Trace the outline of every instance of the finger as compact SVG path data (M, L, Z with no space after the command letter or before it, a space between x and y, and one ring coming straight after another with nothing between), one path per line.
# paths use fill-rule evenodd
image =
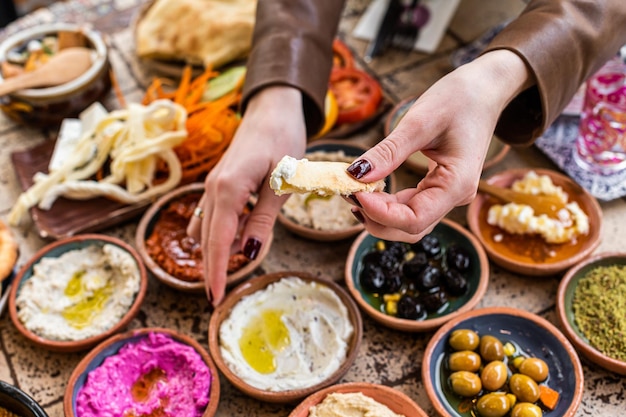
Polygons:
M363 154L348 168L348 172L361 181L371 182L384 178L401 165L409 156L429 143L437 136L437 131L433 130L426 121L420 119L412 108L403 119L399 122L398 126L384 139Z
M268 184L264 183L259 192L257 202L250 213L242 234L242 238L244 245L242 249L244 254L250 259L255 259L260 251L263 244L267 244L270 233L273 229L277 215L282 205L289 196L277 197Z
M219 305L223 299L226 292L228 263L231 253L231 247L230 243L234 240L237 232L238 224L238 216L236 212L228 210L223 210L219 204L215 208L210 219L206 217L203 220L202 246L204 255L203 262L205 272L205 283L208 297L213 306Z
M368 233L378 238L391 241L397 241L409 243L414 243L422 239L424 236L432 231L438 222L422 229L419 233L411 233L398 228L394 228L378 223L371 219L366 217L361 211L364 221L363 223ZM353 208L352 211L360 211L359 209Z
M199 242L201 241L202 219L205 213L204 205L205 197L204 192L196 206L196 208L201 210L195 210L187 226L186 232L188 236Z

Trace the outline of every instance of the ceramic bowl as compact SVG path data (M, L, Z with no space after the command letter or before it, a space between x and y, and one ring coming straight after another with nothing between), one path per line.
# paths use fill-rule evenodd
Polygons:
M431 312L417 319L402 318L393 314L387 314L394 308L379 296L385 291L377 293L368 290L361 277L367 255L375 251L380 242L384 242L385 248L390 248L390 242L382 241L365 231L356 238L349 251L345 269L346 284L351 294L363 311L378 322L393 329L410 332L421 332L430 331L459 315L474 308L479 302L487 289L489 276L489 266L486 254L476 238L468 231L457 223L444 218L428 236L439 242L442 252L437 259L428 258L429 263L445 270L446 250L459 246L467 255L469 266L462 274L467 283L466 291L459 295L454 295L449 291L445 291L447 299L440 308L430 308ZM420 291L421 296L431 299L429 293L438 288L444 288L442 278L439 285L435 285L430 291L431 285L427 285ZM403 283L400 290L389 292L393 294L404 293L408 286L410 293L412 284L403 278ZM418 252L418 244L410 246L410 252ZM402 247L406 248L408 244L401 243ZM399 265L407 264L402 260ZM405 260L407 255L402 255ZM402 271L402 265L398 271Z
M322 402L329 394L338 393L342 394L351 393L360 393L386 406L393 412L400 415L415 417L427 417L427 414L409 397L405 394L391 387L379 384L360 382L349 382L330 386L323 389L312 394L302 401L289 415L289 417L308 417L310 408Z
M99 100L107 94L111 87L111 79L109 74L110 66L108 55L108 46L100 33L78 24L64 23L47 23L20 31L4 40L0 45L0 62L5 61L10 52L27 44L30 40L41 39L46 36L54 36L63 31L82 33L88 41L86 46L94 50L93 64L86 72L75 79L62 85L51 87L24 89L0 98L0 108L11 118L17 122L28 126L49 127L58 127L65 118L77 117L79 113L94 102ZM0 72L0 82L4 81Z
M588 338L577 323L576 315L573 308L576 290L582 279L595 269L602 267L608 267L615 266L621 268L621 279L624 283L624 274L626 274L626 252L605 252L590 257L586 259L569 269L560 282L557 294L557 313L564 333L581 354L594 363L608 370L626 376L626 362L607 355L598 349ZM598 300L594 300L594 305L604 306L618 314L625 315L614 305L608 305L609 299L598 298ZM616 292L607 290L605 297L610 297ZM596 317L603 317L599 311Z
M0 410L4 409L20 417L48 417L48 415L42 407L29 395L20 389L4 381L0 380Z
M302 195L293 194L289 199L278 214L277 221L294 234L316 241L337 241L353 237L364 230L364 226L356 220L350 211L351 205L339 197L335 197L332 203L326 199L316 199L321 216L328 218L330 209L323 209L320 205L328 206L337 203L345 207L341 209L346 213L348 222L353 222L349 226L334 230L327 228L317 228L312 225L299 223L290 212L290 206L293 202L298 214L307 212L301 209L302 205L294 202L304 199L302 203L306 204L309 198ZM318 159L333 160L318 154L335 154L341 152L347 157L343 160L351 162L364 153L369 148L357 143L349 143L343 140L317 140L309 144L306 150L309 159L314 160ZM395 193L395 173L387 177L385 192Z
M385 137L389 135L409 109L416 101L418 97L410 97L399 102L389 113L385 121L384 128ZM501 162L510 150L510 146L502 142L498 137L494 135L489 145L485 161L482 170L486 170ZM420 175L425 175L428 171L430 160L422 153L418 151L408 157L404 164L408 168Z
M83 234L53 242L39 250L17 273L9 295L9 312L12 322L20 333L29 340L37 345L53 351L72 352L84 350L94 346L98 343L123 329L129 324L139 311L147 290L147 272L136 250L120 239L106 235L96 234ZM134 295L130 306L119 320L106 330L79 340L55 340L44 337L27 328L19 317L17 298L24 286L35 274L34 270L42 259L57 258L71 251L94 246L101 247L108 244L116 246L129 254L138 268L139 278L139 286L137 291ZM75 291L82 291L73 284L80 284L80 271L71 271L71 267L67 274L72 276L67 283L63 282L59 285L66 285L64 292L72 285ZM95 305L85 305L77 314L96 307ZM73 301L69 301L67 307L75 307L79 304ZM62 320L62 312L58 312L58 320ZM57 297L56 293L50 296ZM79 278L74 282L74 277Z
M90 373L102 365L104 361L117 354L124 347L130 344L134 344L146 339L152 334L164 335L181 344L189 346L195 350L209 369L211 377L209 393L209 401L201 417L211 417L215 415L219 404L220 392L220 384L218 371L208 353L197 341L186 335L170 329L162 328L142 328L113 336L102 342L92 350L81 360L73 371L66 386L63 404L65 417L80 417L77 413L77 400L82 387L87 383ZM132 387L126 387L122 389L118 386L109 394L113 396L127 395L132 396ZM154 361L146 362L146 371L152 371ZM116 383L123 384L121 377ZM176 370L182 370L180 364ZM173 360L174 355L167 359ZM192 395L193 389L187 394ZM185 356L181 354L178 358ZM150 394L149 389L146 395ZM104 385L99 388L103 389Z
M164 284L181 291L195 293L205 293L204 281L191 277L183 278L173 275L165 270L163 266L155 261L148 251L147 242L153 232L156 224L170 204L182 198L189 197L194 205L201 198L205 186L201 183L191 183L177 188L163 195L149 207L142 217L137 228L135 238L135 244L140 255L148 269L158 280ZM240 281L253 272L262 262L269 252L273 238L273 234L271 234L268 241L264 243L259 254L256 259L247 263L227 276L227 285L233 285ZM231 260L245 260L242 254L237 254ZM183 232L186 225L186 220L181 227ZM193 241L193 245L199 244Z
M544 239L537 235L533 236L508 234L498 227L489 225L487 221L487 214L490 206L501 203L497 200L479 192L467 208L467 219L470 230L475 234L485 249L489 257L495 264L519 274L531 276L543 276L556 274L564 271L590 255L600 244L602 233L602 212L597 200L584 189L568 177L552 170L544 169L533 169L539 175L547 175L555 185L562 187L567 194L569 202L575 201L589 218L589 233L580 237L574 242L558 244L547 244ZM531 169L520 168L507 170L487 178L487 182L504 187L510 187L512 183L523 178Z
M329 278L296 271L284 271L255 277L241 284L228 293L225 299L215 310L211 316L209 326L209 350L219 370L234 386L247 395L262 401L273 403L290 403L298 401L315 392L337 382L349 369L357 356L362 337L362 320L358 308L348 293L336 283ZM222 323L230 317L231 312L244 297L250 296L285 278L296 277L307 283L327 287L339 298L340 303L346 308L348 317L353 329L347 343L346 357L336 370L325 379L312 385L299 388L276 390L270 391L253 385L242 378L240 370L234 372L228 365L222 350L221 331ZM335 353L337 348L332 342L328 347L329 353ZM290 382L286 377L275 379L282 384ZM331 303L320 298L320 305L331 305ZM304 304L312 301L305 297L300 299ZM248 364L241 364L240 369L246 368ZM289 331L289 339L293 338L293 333ZM276 329L271 329L273 334L278 334ZM277 302L277 308L281 305ZM233 356L231 353L225 356ZM283 318L283 322L288 321ZM269 329L265 327L263 331Z
M504 307L490 307L467 312L454 318L437 330L430 340L425 350L422 368L422 379L428 396L435 409L441 416L460 417L469 417L477 414L472 414L472 406L464 407L467 400L462 405L462 398L452 392L448 379L449 371L444 360L450 352L449 339L452 332L458 329L467 329L475 331L479 336L488 335L496 337L503 343L510 342L522 356L542 359L548 366L548 379L542 383L559 393L559 398L554 410L543 412L544 417L573 417L581 402L584 387L582 366L574 348L563 334L552 324L542 317L523 310ZM459 409L468 409L462 413Z

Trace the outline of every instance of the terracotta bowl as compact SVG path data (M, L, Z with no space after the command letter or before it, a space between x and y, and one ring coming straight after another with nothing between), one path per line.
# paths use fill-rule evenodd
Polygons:
M576 319L576 315L573 308L576 290L580 282L592 271L598 268L615 266L621 268L622 283L626 272L626 252L605 252L586 259L568 270L559 285L557 296L557 312L563 332L582 355L592 362L610 371L626 376L626 361L617 359L604 353L592 343L578 324ZM610 299L604 297L611 297L615 292L607 291L603 297L593 301L595 305L606 307ZM610 304L609 308L614 309L619 308ZM618 314L624 314L618 310L613 310ZM598 317L602 316L598 312Z
M86 72L70 82L53 87L24 89L0 98L0 108L11 118L17 122L28 126L51 127L58 127L65 118L73 118L94 102L99 100L107 94L111 88L110 67L107 44L101 34L82 25L69 23L46 23L20 31L4 40L0 45L0 62L5 61L7 57L14 49L23 47L31 40L41 39L45 36L55 36L62 31L81 33L87 38L86 46L93 49L93 64ZM0 82L4 81L3 76L0 72Z
M351 226L337 230L320 229L307 225L302 224L286 213L286 206L290 203L289 200L278 214L277 221L294 234L316 241L337 241L353 237L365 229L361 223L356 222ZM352 161L367 151L367 147L357 143L349 143L344 140L317 140L308 145L306 152L309 154L309 159L318 158L320 156L311 156L311 154L325 153L332 154L342 152ZM385 191L391 193L395 192L395 173L386 178L386 187ZM341 203L345 205L345 210L351 221L354 218L350 212L351 205L342 199ZM327 204L328 200L320 200L319 204ZM289 198L299 198L300 196L294 195Z
M290 403L295 402L338 381L349 369L357 356L362 337L362 320L358 308L348 293L329 278L311 275L305 272L285 271L255 277L241 284L227 294L225 299L215 310L211 316L209 327L209 350L219 370L234 386L244 393L259 400L272 403ZM230 315L233 308L244 298L265 289L270 285L288 277L297 277L308 283L312 283L327 287L334 292L345 307L353 330L348 342L346 357L336 371L322 381L306 387L276 391L271 391L254 386L244 380L240 375L231 369L225 360L221 346L220 329L223 323ZM330 351L335 352L336 347L329 347ZM308 302L304 298L302 302Z
M204 280L196 280L182 279L169 273L150 256L147 249L146 241L151 235L157 222L165 209L173 202L190 194L197 195L197 199L192 199L195 203L199 200L204 190L204 185L201 183L193 183L176 188L160 197L156 202L151 205L141 218L136 231L135 240L135 244L140 255L151 274L164 284L181 291L193 293L205 293ZM259 254L256 259L247 263L242 267L227 276L227 285L233 285L239 282L254 271L263 261L269 252L273 238L273 234L271 234L267 242L264 243ZM238 255L243 259L243 255Z
M136 343L148 338L151 333L165 335L177 342L191 347L197 352L210 371L211 379L209 394L209 401L202 415L204 417L211 417L215 415L219 404L220 392L220 384L218 371L208 353L197 341L186 335L171 329L161 328L142 328L113 336L101 343L88 353L78 364L72 373L66 386L63 404L65 417L81 417L77 413L77 399L81 389L88 380L91 372L102 365L104 361L118 353L125 345ZM117 396L126 394L132 395L130 391L132 387L122 390L119 386L109 394ZM153 369L150 363L146 363L146 372ZM119 383L123 383L121 378ZM178 366L177 370L182 369ZM189 395L193 394L190 390Z
M379 323L394 329L410 332L424 332L433 330L455 317L474 308L486 292L489 276L489 266L486 254L476 238L462 226L448 219L443 219L428 236L435 239L439 244L441 251L438 256L429 256L426 262L442 271L453 269L447 267L446 253L459 250L465 253L469 266L461 273L467 284L464 292L448 288L444 283L443 277L418 289L413 287L414 278L409 280L406 276L424 275L420 279L425 280L427 275L425 266L409 274L403 272L408 254L404 254L394 262L397 273L401 276L402 283L399 290L396 284L391 283L387 275L379 291L375 293L365 282L366 259L379 249L378 245L384 242L385 250L394 245L398 245L411 253L424 252L420 243L409 245L404 243L383 241L371 235L366 231L360 234L353 243L348 254L345 271L346 284L351 294L363 311ZM422 312L417 319L400 317L411 317L393 314L393 303L389 304L380 295L385 294L396 294L413 293L422 306ZM439 293L438 289L443 290L447 301L440 297L441 305L435 304L424 313L426 303L433 305L432 292ZM396 289L390 291L389 285L395 285ZM400 305L400 301L396 300L396 307ZM414 259L421 258L415 254Z
M22 417L48 417L48 415L45 411L42 406L37 403L32 397L20 389L4 381L0 380L0 408L3 408L10 412Z
M533 169L537 174L549 176L554 184L561 187L568 195L568 202L575 201L589 217L589 233L578 238L576 242L557 244L548 244L539 236L517 235L508 234L498 227L492 226L487 223L487 212L492 205L501 203L496 199L479 192L476 197L468 207L467 212L467 219L470 230L475 234L485 249L490 259L496 264L504 268L520 274L531 276L543 276L556 274L562 272L590 255L600 244L602 233L602 212L597 200L584 189L568 177L554 171L546 169ZM489 183L504 187L510 187L512 183L523 178L532 169L511 169L492 176L487 179Z
M574 348L563 334L552 324L542 317L523 310L504 307L490 307L467 312L454 318L437 330L430 340L425 350L422 368L422 379L428 396L435 409L441 416L460 417L470 417L476 415L469 398L464 399L453 392L449 380L450 372L447 363L448 356L452 351L449 344L450 336L453 331L461 329L473 330L478 336L491 335L498 339L504 344L508 342L515 346L514 356L534 357L542 360L548 365L548 378L539 385L546 385L559 393L559 398L555 408L550 411L545 410L543 416L571 417L575 415L582 399L584 385L582 367ZM504 360L509 366L508 379L511 375L513 365L508 362L510 358L506 356Z
M53 351L68 352L80 351L93 347L98 343L123 329L129 324L139 311L147 290L147 272L136 250L120 239L106 235L96 234L83 234L53 242L39 250L17 273L9 295L9 311L12 322L20 333L34 344ZM140 279L139 289L134 296L132 303L121 319L107 330L93 336L78 340L55 340L43 337L26 328L24 324L18 315L18 308L16 300L24 284L33 276L36 265L44 258L57 258L70 251L84 248L94 245L101 247L106 244L115 245L131 255L138 268ZM71 271L67 274L75 274L79 271Z
M415 96L404 99L394 106L385 120L384 129L385 136L389 135L409 109L415 102L419 96ZM489 146L483 168L484 171L501 162L510 150L510 146L502 142L498 137L494 135ZM416 173L424 176L428 171L430 160L422 153L418 151L414 153L405 161L404 165Z
M329 394L336 393L360 393L386 406L394 413L406 416L417 417L428 417L426 413L409 397L405 394L391 387L379 384L360 382L351 382L330 386L314 393L309 396L298 405L289 415L289 417L308 417L310 408L322 402Z

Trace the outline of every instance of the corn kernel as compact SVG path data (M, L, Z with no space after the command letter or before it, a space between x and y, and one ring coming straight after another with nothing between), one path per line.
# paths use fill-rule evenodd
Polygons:
M391 300L390 300L386 302L385 306L385 310L387 314L396 316L395 315L397 314L397 301Z
M514 366L519 369L519 368L524 360L525 360L525 357L521 356L517 356L519 357L514 358L512 364L513 362L513 366Z
M507 356L512 356L515 354L516 350L515 346L512 343L508 342L506 343L505 343L503 347L504 353Z
M376 249L379 251L384 251L386 247L385 242L382 240L378 240L376 243Z

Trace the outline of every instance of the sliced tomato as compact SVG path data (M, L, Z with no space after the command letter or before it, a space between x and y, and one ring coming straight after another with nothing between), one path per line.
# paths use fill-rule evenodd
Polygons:
M345 43L337 38L335 38L332 45L333 53L333 68L350 68L354 67L354 59L352 53Z
M363 71L356 68L334 68L331 73L329 86L336 99L338 107L338 113L336 124L348 123L352 123L364 120L374 115L382 99L382 90L378 82Z

